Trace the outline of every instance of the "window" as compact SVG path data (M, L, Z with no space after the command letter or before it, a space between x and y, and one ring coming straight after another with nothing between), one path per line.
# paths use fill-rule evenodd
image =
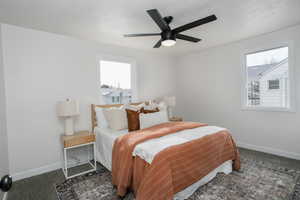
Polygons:
M244 105L248 108L269 109L289 110L291 102L290 93L290 88L291 80L290 82L289 49L288 45L276 48L245 54L246 65L246 69L245 94L246 98L245 98Z
M269 80L268 83L268 88L269 90L280 89L280 80L276 79L278 80Z
M123 104L132 102L132 91L133 93L132 86L132 65L131 63L121 62L109 61L105 60L101 60L100 63L100 81L101 93L106 104Z

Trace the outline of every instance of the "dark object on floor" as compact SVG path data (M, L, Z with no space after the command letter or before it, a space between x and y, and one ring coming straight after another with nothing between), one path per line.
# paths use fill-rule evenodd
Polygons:
M242 169L238 172L233 171L230 175L220 174L209 183L199 188L188 200L222 200L226 199L235 200L245 199L266 200L282 199L283 200L299 200L300 196L300 170L293 169L284 167L277 163L270 160L269 161L243 154L241 155ZM117 198L115 189L111 183L111 173L103 167L95 173L92 173L65 181L63 183L56 186L57 193L60 200L95 200L105 200ZM125 196L124 200L134 200L133 194L131 192Z
M10 190L12 186L12 177L8 175L6 175L2 177L0 181L0 189L4 192L6 192Z

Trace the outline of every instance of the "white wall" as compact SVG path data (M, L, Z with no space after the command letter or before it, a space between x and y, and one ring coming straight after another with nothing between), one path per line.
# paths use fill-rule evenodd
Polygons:
M299 133L300 125L300 114L298 110L294 113L282 112L268 112L246 111L241 110L241 53L247 48L255 48L257 44L269 43L282 40L294 40L295 52L295 78L299 77L300 51L300 26L242 41L180 57L174 61L173 57L166 57L151 53L120 47L79 40L69 37L3 24L2 29L2 38L4 74L0 70L0 88L3 88L3 78L5 82L7 131L8 143L9 169L11 174L17 179L51 170L60 167L61 155L60 135L63 131L63 123L56 117L55 106L57 101L70 97L81 101L81 114L76 123L76 130L90 129L90 111L89 104L94 103L100 103L97 77L98 59L103 55L129 57L136 60L137 64L138 84L138 94L142 100L149 98L173 94L176 88L177 103L176 114L182 116L187 120L206 122L229 128L238 142L244 146L300 159ZM297 103L300 103L299 79L296 84ZM0 108L6 108L2 101L4 92L0 92L1 103Z
M300 114L298 108L295 113L287 112L273 112L251 111L241 110L241 90L242 78L241 73L242 67L241 55L247 49L252 49L261 46L267 46L278 42L290 40L294 42L295 62L293 75L296 79L296 104L300 107L300 26L296 26L291 28L276 32L218 47L205 50L181 57L178 61L176 76L177 80L177 95L178 103L176 113L183 116L186 120L193 120L226 127L231 130L232 133L241 146L300 159Z
M81 114L76 123L76 130L91 129L90 114L90 103L99 103L99 93L97 69L100 56L105 55L128 57L136 60L137 64L138 92L140 99L144 99L172 94L174 85L173 64L170 58L135 50L114 46L105 45L87 41L83 41L59 35L8 25L2 25L2 31L7 107L7 125L9 149L9 164L11 174L17 179L60 167L61 155L60 135L63 131L63 125L56 115L55 103L68 97L78 99L81 104Z
M9 170L8 164L8 160L7 141L6 120L6 104L5 93L4 76L4 72L2 56L3 51L2 53L1 36L2 38L1 31L1 24L0 27L0 178L4 175L8 173L8 168ZM3 194L0 190L0 200L2 199Z

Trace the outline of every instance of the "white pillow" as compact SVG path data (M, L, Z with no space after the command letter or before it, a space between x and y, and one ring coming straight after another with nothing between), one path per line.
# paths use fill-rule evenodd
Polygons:
M144 109L147 110L155 110L157 107L160 111L162 110L166 110L167 108L167 106L165 102L163 101L159 102L161 103L152 102L151 104L147 105L144 106Z
M141 113L140 116L140 128L142 129L146 128L163 123L168 122L168 116L166 110L163 110L158 112L145 114Z
M155 102L149 105L147 105L153 109L150 109L148 110L154 110L156 108L158 108L160 110L167 110L167 106L168 107L166 103L163 101L162 101L158 103Z
M163 101L159 103L158 106L159 110L167 110L167 106L168 107L166 103Z
M124 106L124 109L127 109L135 111L139 111L141 108L145 106L145 103L140 103L142 104L136 105L124 104L123 108Z
M154 109L158 108L158 104L148 104L150 105L145 105L144 108L146 110L156 110Z
M108 127L115 130L120 130L127 129L128 127L127 116L126 112L123 107L121 108L117 108L103 109L103 113L108 124Z
M103 113L103 108L97 107L95 109L97 122L97 126L103 128L108 128L108 124L106 119Z

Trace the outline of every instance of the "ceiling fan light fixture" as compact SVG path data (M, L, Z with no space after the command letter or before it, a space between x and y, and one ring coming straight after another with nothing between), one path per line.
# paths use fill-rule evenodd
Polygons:
M166 31L168 32L162 32L162 42L161 44L166 47L168 47L172 46L176 44L176 38L174 34L170 31Z
M162 41L162 45L166 47L168 47L172 46L176 44L176 40L171 39L167 39L167 40Z

